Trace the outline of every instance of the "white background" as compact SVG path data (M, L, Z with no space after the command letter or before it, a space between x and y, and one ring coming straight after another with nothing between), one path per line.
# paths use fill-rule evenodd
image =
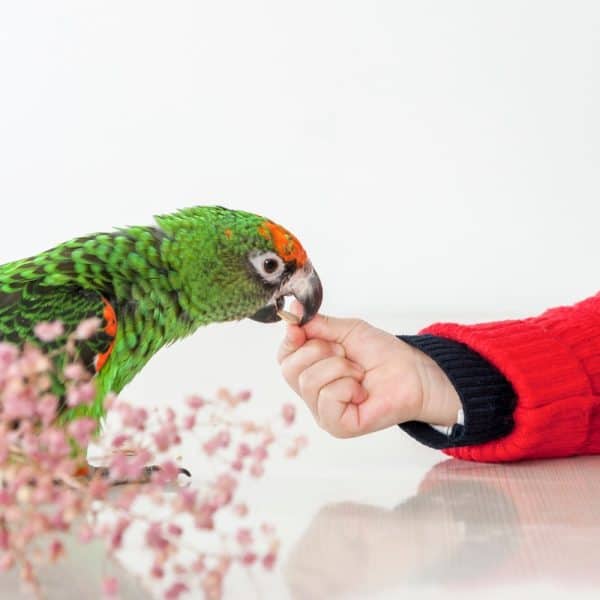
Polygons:
M461 321L531 315L553 305L570 303L600 290L598 219L600 215L600 4L596 2L456 1L171 1L0 0L0 263L29 255L72 237L123 225L151 223L152 215L195 204L220 204L264 214L288 227L300 237L325 283L325 312L362 316L394 332L412 332L434 320L457 319ZM298 574L287 561L322 505L350 500L392 508L412 496L439 454L419 446L395 428L356 440L335 440L313 426L306 410L299 410L300 429L310 434L311 444L296 464L275 469L275 478L260 482L261 506L282 529L284 558L269 597L284 598ZM282 327L248 323L213 326L159 354L123 395L136 402L175 405L188 392L211 393L218 385L253 389L260 409L270 414L291 397L273 358ZM539 530L527 520L510 534L526 549L526 575L505 578L508 592L535 596L535 582L552 578L564 556L562 545L571 518L553 509L540 514ZM413 534L393 538L410 556L435 546L420 530L430 521L416 519ZM351 573L355 566L334 555L308 577L319 590L340 570ZM571 485L572 472L551 467L523 478ZM443 519L431 521L434 536L450 554L456 531ZM498 474L518 498L527 497L518 472ZM575 523L575 561L598 553L584 544ZM572 571L595 598L593 569ZM384 597L383 592L366 576L364 598ZM482 589L468 586L444 589L444 597ZM490 537L498 531L497 513L489 509ZM552 485L540 488L542 497L560 499ZM597 506L597 495L582 495L582 506ZM474 494L480 507L488 506L491 498ZM592 463L587 480L593 481L597 465Z
M324 310L343 315L407 314L436 319L526 315L589 295L600 289L598 225L600 189L600 5L595 2L529 2L273 1L33 1L0 2L0 261L26 256L77 235L129 224L150 223L152 215L195 204L220 204L263 214L284 224L301 238L322 277L326 294Z

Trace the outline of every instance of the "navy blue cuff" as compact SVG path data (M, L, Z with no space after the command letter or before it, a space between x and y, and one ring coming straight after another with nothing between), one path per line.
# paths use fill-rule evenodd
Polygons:
M464 344L444 338L427 334L426 335L398 336L402 340L430 356L444 371L455 388L460 398L464 414L464 425L455 424L448 436L434 429L429 425L415 420L398 425L406 432L420 442L435 449L481 444L506 436L514 427L513 413L516 403L516 395L509 381L487 360Z

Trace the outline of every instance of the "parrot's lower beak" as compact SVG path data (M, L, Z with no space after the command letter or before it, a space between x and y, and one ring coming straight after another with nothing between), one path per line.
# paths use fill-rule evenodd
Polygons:
M281 318L278 313L284 308L285 296L294 296L302 306L303 311L298 325L303 325L310 321L317 313L322 303L323 293L321 281L311 264L307 262L305 266L297 271L282 287L274 296L273 300L253 314L250 318L257 321L267 323L279 321Z

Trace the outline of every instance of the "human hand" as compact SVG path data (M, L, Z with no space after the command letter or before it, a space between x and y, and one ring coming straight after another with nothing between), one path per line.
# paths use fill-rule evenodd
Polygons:
M451 425L455 423L460 401L456 391L441 368L427 355L395 337L359 319L342 319L318 315L303 327L288 324L286 335L279 349L278 358L284 378L296 393L305 401L319 425L335 437L352 437L368 433L407 421L416 420L432 424Z

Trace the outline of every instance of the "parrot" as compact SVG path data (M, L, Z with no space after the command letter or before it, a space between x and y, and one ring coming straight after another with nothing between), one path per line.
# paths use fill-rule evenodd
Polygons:
M323 293L320 279L300 242L288 230L265 217L220 206L194 206L169 214L155 215L153 225L125 227L72 239L31 257L0 265L0 340L22 347L26 343L36 345L53 356L58 374L70 359L60 350L81 321L96 317L100 325L91 337L77 342L76 350L79 359L93 378L96 394L91 404L71 407L66 404L64 382L59 390L58 419L65 424L79 416L90 416L100 423L105 414L104 400L108 393L118 394L142 369L153 355L163 347L192 334L202 325L248 318L264 323L278 322L287 297L295 297L301 306L300 325L309 322L320 309ZM60 320L65 331L56 340L41 342L34 333L35 324Z

